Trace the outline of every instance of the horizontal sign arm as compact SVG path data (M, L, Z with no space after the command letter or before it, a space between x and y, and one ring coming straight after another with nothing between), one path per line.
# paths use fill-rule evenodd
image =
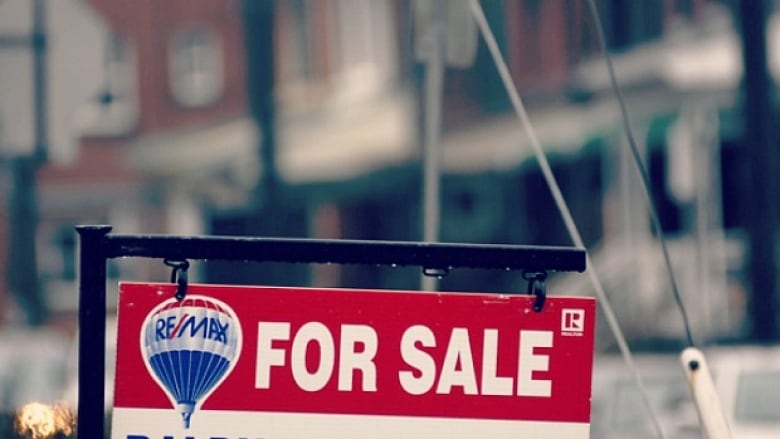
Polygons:
M552 246L496 245L393 241L296 239L292 238L267 238L216 236L185 237L164 235L114 235L106 234L105 239L105 257L110 258L127 256L136 257L181 259L209 259L286 262L293 263L319 263L412 266L435 269L467 268L538 271L584 271L586 267L584 249Z

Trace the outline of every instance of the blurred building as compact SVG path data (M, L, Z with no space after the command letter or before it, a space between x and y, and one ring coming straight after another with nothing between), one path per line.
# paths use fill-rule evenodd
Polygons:
M254 116L256 71L249 70L257 45L246 43L259 29L248 27L247 2L202 0L124 3L89 0L111 28L105 59L105 91L78 114L87 130L78 154L69 163L52 163L40 171L39 255L48 305L55 311L75 311L76 223L110 223L118 233L227 234L397 240L421 240L421 175L424 67L415 56L414 0L281 0L273 3L273 137ZM586 2L574 0L488 1L482 3L585 242L593 251L600 270L622 273L633 279L656 276L631 271L653 252L641 194L628 175L619 113L600 56L598 41ZM646 157L665 229L673 236L695 233L692 196L701 185L670 179L669 136L678 121L717 115L716 132L706 132L722 149L722 217L707 227L739 228L742 222L731 214L739 211L742 158L733 121L737 80L729 59L736 37L728 12L715 0L599 1L618 72ZM472 66L446 68L441 149L443 167L441 239L445 241L561 245L571 243L485 45L480 38ZM274 283L405 288L419 288L419 272L371 267L245 265L209 262L194 267L196 280L215 282ZM525 284L518 273L466 272L444 277L440 288L454 290L524 291ZM166 281L167 271L159 261L112 261L109 274L116 279ZM645 282L646 298L659 313L671 302L664 287ZM571 293L587 293L587 284L561 283ZM616 296L637 285L615 281ZM627 235L643 242L632 248ZM627 250L638 259L620 257Z
M78 224L113 224L117 233L166 232L168 212L192 207L186 204L173 209L166 191L159 189L169 183L160 176L148 173L133 160L133 152L144 140L164 136L175 140L196 128L224 124L240 118L246 111L242 35L239 9L231 2L173 2L160 5L149 2L130 5L104 1L88 2L105 20L110 30L105 43L103 82L100 94L74 114L82 128L83 141L77 154L65 163L51 163L39 171L39 251L40 269L48 305L53 313L71 313L76 309L77 299L74 288L77 264L77 239L72 228ZM152 267L132 262L119 265L112 262L108 272L112 280L109 291L115 291L116 279L121 275L148 279L155 274ZM218 153L211 161L213 172L217 173L230 162L241 161L219 144L208 144ZM199 151L175 152L182 157L175 166L184 166ZM116 299L115 294L109 293L109 304ZM162 163L162 168L172 168L171 163ZM196 167L193 172L204 171Z

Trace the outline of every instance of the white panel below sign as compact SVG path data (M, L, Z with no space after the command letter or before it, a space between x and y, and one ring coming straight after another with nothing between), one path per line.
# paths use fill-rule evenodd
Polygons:
M589 437L589 424L533 421L521 421L427 417L316 414L265 412L201 411L192 429L181 428L180 415L172 410L158 410L114 408L114 424L124 426L121 430L114 429L111 439L154 439L195 437L199 439L221 438L228 439L310 439L359 439L436 438L459 439L489 438L494 439L538 438L553 439L559 438L576 439Z

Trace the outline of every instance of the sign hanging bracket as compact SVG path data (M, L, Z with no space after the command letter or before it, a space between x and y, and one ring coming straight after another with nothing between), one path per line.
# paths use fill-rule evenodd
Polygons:
M440 279L444 277L450 273L451 267L439 268L441 267L429 267L425 266L427 267L423 267L423 273L425 276L434 277Z
M533 307L534 312L542 312L546 298L546 284L545 282L548 275L546 271L525 271L523 274L523 278L528 281L528 294L535 296Z
M175 296L178 301L185 299L188 283L188 269L190 265L186 259L178 260L168 259L164 259L163 263L167 266L172 267L170 282L177 284Z

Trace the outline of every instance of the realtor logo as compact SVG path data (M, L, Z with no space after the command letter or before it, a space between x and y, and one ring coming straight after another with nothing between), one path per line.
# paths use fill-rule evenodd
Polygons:
M584 320L585 318L585 310L581 309L571 309L563 308L562 310L561 321L561 331L565 333L583 333L585 328Z

